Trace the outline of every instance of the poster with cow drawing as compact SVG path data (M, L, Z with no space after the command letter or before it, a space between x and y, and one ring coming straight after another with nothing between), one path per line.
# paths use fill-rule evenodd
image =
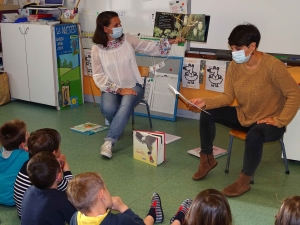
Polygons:
M184 61L182 71L182 87L189 88L198 89L200 88L199 83L200 64L201 59L189 58L184 58Z
M208 90L219 92L224 92L224 88L226 71L226 61L208 60L206 62L206 68L205 89Z

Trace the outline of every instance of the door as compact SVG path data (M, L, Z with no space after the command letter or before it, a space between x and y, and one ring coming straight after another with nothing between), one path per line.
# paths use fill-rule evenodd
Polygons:
M23 26L27 29L26 38L26 48L28 68L29 85L30 93L30 97L31 101L48 105L57 106L56 101L55 74L53 54L53 50L52 31L51 26L47 25L33 24L26 24Z
M3 54L3 63L4 69L7 73L9 77L10 89L11 97L14 98L23 100L30 101L29 90L29 85L27 73L26 51L25 46L25 30L23 24L5 23L1 23L1 31Z

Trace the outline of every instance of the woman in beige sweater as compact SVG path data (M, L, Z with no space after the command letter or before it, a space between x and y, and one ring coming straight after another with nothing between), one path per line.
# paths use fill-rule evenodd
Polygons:
M300 90L295 81L288 72L285 65L280 61L272 56L264 53L257 50L260 40L260 32L253 24L243 24L234 28L228 39L228 43L232 51L232 56L233 60L230 64L227 72L224 93L215 97L193 99L190 101L201 108L205 108L211 115L205 113L201 113L200 120L200 142L201 140L200 164L197 171L193 176L193 180L199 180L204 178L210 170L217 166L218 162L214 158L212 151L213 142L215 137L215 123L219 123L231 128L247 132L244 155L243 166L237 181L224 189L223 194L233 197L241 195L250 189L250 181L261 160L262 155L263 143L270 142L280 139L285 132L285 128L291 121L299 109L300 101ZM239 102L238 106L234 107L229 106L235 99ZM193 106L189 106L189 110L196 110Z

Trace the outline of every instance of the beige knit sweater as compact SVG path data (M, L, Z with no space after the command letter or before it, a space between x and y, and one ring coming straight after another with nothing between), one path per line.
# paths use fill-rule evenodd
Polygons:
M254 70L250 70L246 69L244 64L238 64L233 61L230 64L225 79L226 80L225 84L224 93L214 97L204 99L206 103L206 109L211 109L226 106L232 103L235 97L239 104L236 108L239 122L244 126L249 126L261 119L272 117L275 121L277 127L282 127L287 125L291 121L298 111L300 104L300 89L294 80L288 72L285 65L281 61L270 55L263 53L262 59L258 67Z

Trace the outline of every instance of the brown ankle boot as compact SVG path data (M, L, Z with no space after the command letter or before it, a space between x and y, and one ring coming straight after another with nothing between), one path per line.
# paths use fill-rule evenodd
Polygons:
M240 173L238 180L229 186L224 189L223 189L222 193L227 196L231 197L235 197L239 196L243 194L251 189L250 183L252 176L248 176L241 172Z
M200 152L200 163L198 167L198 171L194 174L192 178L195 180L199 180L204 178L208 173L211 170L218 165L218 162L214 159L214 155L212 153L210 154L205 154Z

